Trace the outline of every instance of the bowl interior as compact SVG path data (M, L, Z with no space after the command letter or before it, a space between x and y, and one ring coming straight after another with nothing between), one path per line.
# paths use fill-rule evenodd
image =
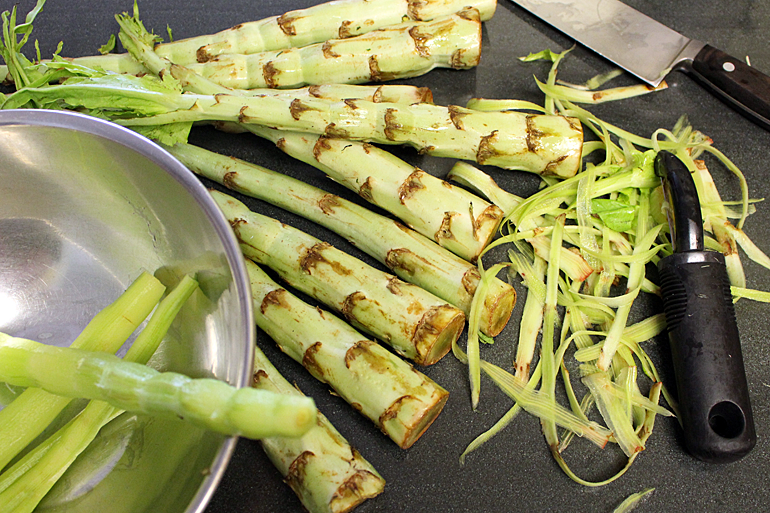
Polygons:
M194 275L202 286L187 302L150 364L162 370L172 370L196 377L217 377L239 387L248 383L253 353L254 327L247 279L236 241L204 188L190 172L158 146L132 132L106 122L64 111L0 111L0 331L50 344L69 345L94 315L117 298L141 271L149 271L170 287L184 274ZM170 512L202 511L221 476L235 442L172 419L164 420L124 414L108 425L45 499L40 511Z

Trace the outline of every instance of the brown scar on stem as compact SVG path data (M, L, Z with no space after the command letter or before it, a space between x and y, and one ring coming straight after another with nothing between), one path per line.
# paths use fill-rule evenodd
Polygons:
M448 107L449 116L452 123L457 130L464 130L464 127L462 123L462 118L467 115L467 112L462 111L459 107L452 105Z
M499 152L494 148L493 143L497 137L498 131L496 129L488 135L482 137L476 154L476 159L477 163L482 164L491 158L499 155Z
M260 305L260 312L264 315L270 306L276 306L287 309L289 308L289 304L286 299L288 293L284 288L279 288L271 291L265 295Z
M435 149L435 147L436 146L430 145L422 147L418 150L418 154L421 155L431 154Z
M344 104L353 110L359 109L358 108L358 107L355 100L353 99L344 99L343 102Z
M480 273L476 267L471 267L464 274L461 280L463 287L468 294L472 296L474 295L478 287L478 285L481 279Z
M293 16L288 13L285 13L278 17L276 21L279 27L284 34L288 36L296 36L296 29L293 24L297 17Z
M403 181L398 190L398 196L401 204L405 204L407 200L413 197L417 190L421 190L426 188L421 179L425 173L420 168L415 168L415 170Z
M264 370L260 369L259 370L253 373L252 380L253 385L258 385L261 381L265 380L270 379L268 375Z
M375 91L372 95L371 100L374 103L381 103L383 94L382 91L382 85L381 85L377 87Z
M407 284L394 276L389 278L388 277L388 282L386 287L388 291L395 295L399 296L403 294L401 290L402 285L403 286Z
M238 173L234 171L230 171L223 175L222 184L226 187L234 190L238 188L237 183Z
M335 195L331 194L325 194L318 202L319 208L326 214L331 216L335 212L334 208L341 205L339 197Z
M329 123L324 129L323 135L329 138L345 139L349 138L349 134L347 130L337 127L335 123Z
M308 86L308 94L313 97L317 98L321 98L322 96L321 90L322 92L322 90L320 85L315 84L313 85Z
M308 274L312 274L312 272L319 264L324 263L328 264L335 273L345 276L350 275L352 271L346 268L338 262L329 260L324 257L323 253L328 250L333 248L328 242L318 242L306 250L299 260L299 264L302 271Z
M356 306L356 303L363 301L367 299L365 294L359 290L348 295L343 302L341 310L342 315L349 321L355 319L354 310Z
M345 354L344 359L346 367L349 369L351 368L351 363L357 359L360 355L371 352L371 346L375 343L365 339L357 342L350 347L348 349Z
M284 480L293 490L297 491L302 489L306 474L305 468L309 463L310 460L316 456L312 451L307 450L298 455L290 465Z
M430 57L430 53L428 45L426 44L430 39L430 35L427 35L420 32L419 27L416 26L409 29L408 33L410 37L413 41L416 50L420 56L425 57Z
M456 212L448 211L444 213L441 225L434 235L434 238L439 244L442 239L449 240L456 240L451 228L452 218L460 214Z
M535 115L528 115L526 118L526 141L528 152L537 153L542 148L540 139L547 134L535 127Z
M363 198L371 202L373 199L372 186L370 181L372 178L368 176L367 178L358 190L358 194Z
M420 13L421 9L428 3L424 0L408 0L407 10L407 14L408 18L413 20L420 21L425 21Z
M398 73L390 72L383 72L379 67L379 63L376 56L373 55L369 57L368 62L370 74L370 81L375 82L382 82L387 81L394 80L398 78Z
M418 262L426 267L430 267L430 262L426 259L418 255L409 249L403 248L393 248L388 251L385 258L385 265L389 268L393 270L399 269L410 275L414 274L416 270Z
M322 366L317 362L316 354L322 349L322 343L319 340L308 347L304 353L302 361L302 365L314 376L324 381L325 372Z
M299 120L303 113L313 109L305 105L300 99L296 98L290 103L290 112L293 119Z
M569 158L569 155L563 155L558 158L548 163L540 174L543 176L557 176L558 174L557 169L562 162Z
M248 108L248 107L244 105L239 111L238 118L238 122L241 123L247 123L249 119L249 115L248 117L245 112Z
M281 71L275 68L273 61L269 61L263 66L262 71L263 78L267 87L270 88L277 88L279 84L276 78L280 75Z
M333 43L330 41L325 41L322 46L322 53L324 58L331 59L340 57L340 54L336 53L333 49Z
M328 137L323 136L319 136L316 141L313 148L312 152L315 159L319 161L322 154L325 151L331 150L332 148Z
M354 35L350 29L353 22L348 20L343 20L338 29L338 38L343 39L348 38Z
M397 120L397 116L398 110L394 108L387 108L384 117L385 126L383 131L387 139L393 141L397 140L395 134L399 130L403 128L401 124Z

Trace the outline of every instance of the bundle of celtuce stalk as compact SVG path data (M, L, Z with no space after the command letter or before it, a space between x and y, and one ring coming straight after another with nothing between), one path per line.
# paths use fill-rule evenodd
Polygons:
M289 284L339 312L354 326L387 343L403 356L421 365L431 365L441 359L459 337L464 327L465 316L462 311L419 287L402 281L363 262L304 232L252 211L238 200L218 191L212 191L212 196L232 226L246 257L273 269Z
M257 265L246 261L252 289L257 325L273 338L282 350L304 366L314 377L332 386L337 393L369 419L402 448L409 448L424 432L440 413L448 397L447 391L407 363L375 342L367 339L340 319L305 303L269 278Z
M330 229L349 240L360 249L384 264L402 279L421 287L469 314L472 301L480 281L480 276L475 266L445 250L433 242L392 220L339 197L295 179L243 161L220 155L192 145L178 144L167 149L190 169L202 176L219 183L233 190L268 202L300 215ZM516 297L515 290L508 284L496 278L489 283L481 313L480 329L489 336L497 336L509 320Z

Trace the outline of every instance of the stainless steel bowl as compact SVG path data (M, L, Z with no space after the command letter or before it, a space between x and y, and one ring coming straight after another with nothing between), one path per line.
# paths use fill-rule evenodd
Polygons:
M0 110L0 331L50 344L68 345L98 311L111 302L144 270L172 283L182 272L196 275L202 290L188 301L150 365L199 377L216 377L242 387L250 380L255 331L248 280L238 246L224 217L194 175L159 146L131 131L95 118L62 111ZM73 465L40 506L40 511L93 512L201 512L222 476L236 441L191 427L181 421L155 419L125 414L104 428L89 449Z

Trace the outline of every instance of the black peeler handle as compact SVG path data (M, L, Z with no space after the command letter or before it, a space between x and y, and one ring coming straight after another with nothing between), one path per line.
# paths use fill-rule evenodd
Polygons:
M724 463L741 459L755 446L756 438L738 331L724 258L721 253L703 250L702 218L695 185L689 171L677 157L667 152L659 152L655 162L656 173L662 178L666 196L670 207L669 217L674 253L658 263L661 288L679 400L680 417L687 449L694 456L707 462Z

